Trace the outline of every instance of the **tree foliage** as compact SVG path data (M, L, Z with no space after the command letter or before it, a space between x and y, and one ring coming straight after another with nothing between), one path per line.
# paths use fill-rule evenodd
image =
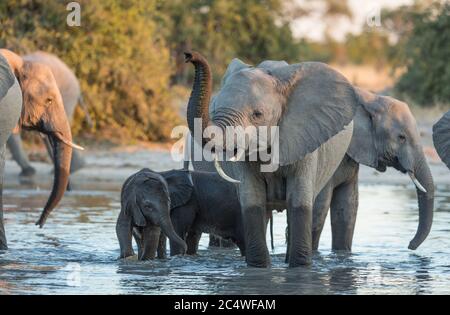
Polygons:
M413 26L411 31L406 40L400 55L401 63L406 65L407 69L406 73L401 77L396 86L398 91L406 94L415 101L420 104L428 106L438 103L450 103L450 3L441 4L436 2L423 11L415 12L410 12L409 19Z
M56 54L74 70L81 83L82 89L94 117L96 131L113 140L129 138L148 140L164 140L169 138L172 127L180 121L177 111L171 106L169 95L169 81L173 70L171 64L170 53L153 17L157 1L123 0L79 0L82 10L81 27L68 27L66 21L66 1L26 0L3 0L0 5L0 47L6 47L22 54L38 50L42 50ZM79 121L75 126L75 131L80 130Z

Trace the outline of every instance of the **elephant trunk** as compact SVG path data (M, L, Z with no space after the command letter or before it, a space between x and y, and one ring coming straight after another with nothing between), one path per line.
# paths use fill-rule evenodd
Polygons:
M433 219L434 201L434 184L431 172L422 152L421 154L421 158L416 165L413 175L422 187L416 184L416 189L418 198L419 212L419 224L415 236L410 242L408 249L414 250L418 248L428 235L431 229Z
M42 228L51 212L57 205L62 198L66 190L69 180L70 168L72 153L72 147L66 144L61 142L57 137L53 135L49 135L48 137L52 147L54 158L54 178L53 187L49 198L39 219L35 224L38 225Z
M202 128L201 132L202 132L201 138L203 139L203 131L208 126L209 120L209 107L212 91L212 74L211 69L205 57L198 53L198 52L185 52L185 61L193 64L195 68L195 73L193 86L187 108L187 120L189 129L195 140L198 139L193 131L195 130L194 125L196 118L201 118ZM204 145L206 141L202 140L202 145Z
M187 246L185 242L175 231L169 216L168 214L166 218L166 216L160 219L159 226L160 226L163 233L168 237L170 241L174 242L182 248L182 254L186 253L187 249Z

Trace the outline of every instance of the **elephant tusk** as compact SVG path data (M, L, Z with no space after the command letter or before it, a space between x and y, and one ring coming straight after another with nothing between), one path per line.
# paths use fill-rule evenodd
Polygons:
M221 177L227 181L233 183L239 183L241 182L230 177L226 174L225 173L222 168L219 162L216 154L213 154L214 164L216 170Z
M240 150L242 151L238 153L229 159L232 162L240 161L240 160L245 153L245 151L244 150Z
M55 133L55 134L58 139L59 140L65 144L75 149L77 149L83 151L84 149L84 148L78 145L73 143L73 142L66 139L61 135L59 133Z
M414 174L415 173L409 172L408 173L408 174L415 185L419 190L425 193L427 193L427 191L416 178Z

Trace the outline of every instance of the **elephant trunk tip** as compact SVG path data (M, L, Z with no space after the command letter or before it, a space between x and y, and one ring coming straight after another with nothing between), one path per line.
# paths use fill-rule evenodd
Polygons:
M44 224L45 225L48 215L47 213L47 216L45 211L40 217L38 221L34 224L40 227L38 228L43 228Z

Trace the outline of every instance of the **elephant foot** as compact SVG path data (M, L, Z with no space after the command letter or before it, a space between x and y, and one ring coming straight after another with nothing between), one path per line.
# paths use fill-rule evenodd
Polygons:
M33 177L36 173L36 172L35 168L34 168L30 166L29 167L23 168L20 174L18 175L21 177Z
M246 260L248 267L265 268L270 268L271 265L270 258L262 259L263 260L250 259L247 255Z
M294 268L299 267L310 266L312 263L312 258L309 256L305 257L299 257L296 259L290 259L289 264L289 268Z
M134 252L133 250L132 252L124 253L126 254L122 254L116 259L121 260L137 260L137 256Z

